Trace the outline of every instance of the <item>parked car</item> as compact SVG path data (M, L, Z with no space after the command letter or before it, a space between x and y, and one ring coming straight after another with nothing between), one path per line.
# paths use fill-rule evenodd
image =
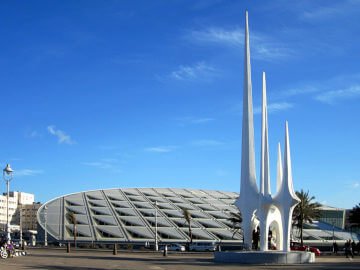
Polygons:
M185 251L185 246L175 243L170 244L166 245L167 246L167 250L170 251ZM160 249L160 250L164 250L165 248L165 246L161 246Z
M313 252L316 256L320 256L321 253L319 249L317 248L305 245L301 245L300 243L296 242L291 242L290 245L290 249L296 251L308 251Z
M190 244L190 248L189 246L190 251L215 251L216 249L216 245L213 243L205 243L197 242L199 243L194 243Z

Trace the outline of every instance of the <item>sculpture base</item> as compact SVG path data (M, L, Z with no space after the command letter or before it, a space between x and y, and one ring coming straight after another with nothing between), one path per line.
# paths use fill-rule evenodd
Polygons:
M237 252L214 252L214 258L215 262L228 263L254 264L296 264L315 263L315 254L310 252L300 251L283 252L279 251L269 251L265 252L259 251L239 251Z

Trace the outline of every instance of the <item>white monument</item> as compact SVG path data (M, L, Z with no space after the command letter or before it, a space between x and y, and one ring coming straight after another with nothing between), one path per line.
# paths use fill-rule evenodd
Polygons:
M216 252L215 257L215 261L230 262L257 263L306 263L315 261L314 254L307 252L290 252L290 238L292 215L294 208L300 201L294 192L292 176L288 123L285 123L285 138L284 161L282 164L280 144L278 146L277 181L276 194L272 196L270 185L268 130L267 102L266 91L266 80L265 71L263 74L262 103L261 157L260 168L260 188L258 188L256 178L254 136L253 111L250 54L248 18L248 14L246 11L245 30L245 49L243 107L242 138L241 172L240 195L235 204L239 209L243 218L242 225L245 249L249 252ZM260 251L250 251L253 246L253 234L257 229L258 226L260 230ZM268 251L268 234L271 227L274 238L275 250Z

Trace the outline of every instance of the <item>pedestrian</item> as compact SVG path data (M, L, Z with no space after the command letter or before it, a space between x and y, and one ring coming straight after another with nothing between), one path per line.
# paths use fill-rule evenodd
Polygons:
M268 250L271 250L272 248L272 232L269 228L268 237Z
M336 240L333 244L333 253L337 255L338 250L338 246L336 242Z
M353 258L354 256L353 252L352 243L351 239L350 238L346 243L345 246L345 251L347 259L349 255L350 256Z
M258 226L255 231L255 229L254 229L252 234L253 236L253 248L254 250L258 250L258 245L260 237L260 229Z
M356 251L357 247L356 249L356 244L353 240L351 243L351 250L352 256L353 258Z
M345 246L345 254L346 258L348 258L350 251L350 242L348 241L346 241Z

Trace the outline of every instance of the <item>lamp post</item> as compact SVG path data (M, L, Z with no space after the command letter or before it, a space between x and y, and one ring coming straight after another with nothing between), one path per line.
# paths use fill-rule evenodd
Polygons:
M7 243L9 244L11 240L10 230L9 211L9 184L13 177L13 171L10 166L10 164L7 164L5 168L3 170L3 177L6 183L7 187L7 221L6 225L7 239Z
M46 205L44 208L44 215L45 223L45 227L44 234L45 232L44 237L44 245L46 248L48 244L47 239L47 209L48 209Z
M158 251L158 241L157 226L157 205L158 205L156 200L155 205L155 251Z
M20 220L19 218L20 228L20 244L22 248L23 246L23 238L22 223L22 204L20 204L20 214L19 216Z

